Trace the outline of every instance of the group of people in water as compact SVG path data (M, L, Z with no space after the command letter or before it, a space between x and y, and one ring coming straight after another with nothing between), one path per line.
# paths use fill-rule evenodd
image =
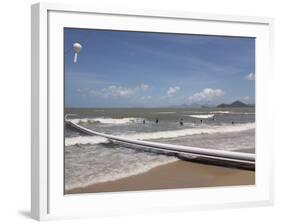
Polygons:
M158 124L159 123L159 119L157 118L156 117L155 123ZM146 122L145 118L143 121L143 124L147 123Z
M179 122L180 126L183 126L184 125L183 118L181 118ZM156 125L157 124L159 123L159 119L157 117L155 120ZM143 121L143 124L147 123L146 122L145 118ZM202 124L203 122L203 120L199 120L201 121Z
M182 126L184 125L184 122L182 117L179 121L179 125ZM157 124L159 123L159 119L157 117L155 120L156 125ZM212 119L214 122L216 119L214 115ZM143 121L143 124L147 123L146 122L145 118ZM203 121L201 118L200 121L201 125L203 122ZM230 122L232 123L232 125L236 124L233 122L235 121Z

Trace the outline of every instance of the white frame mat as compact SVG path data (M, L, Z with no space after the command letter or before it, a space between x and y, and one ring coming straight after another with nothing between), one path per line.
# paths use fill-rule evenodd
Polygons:
M32 217L38 220L107 216L161 212L185 211L189 209L197 209L254 206L273 204L273 142L271 134L271 117L267 99L271 90L273 75L271 68L273 42L272 38L273 20L268 18L205 14L182 12L151 11L139 10L101 9L87 6L40 3L32 6L32 190L32 204L31 209ZM63 150L64 146L63 125L64 120L63 113L63 27L92 28L160 32L201 34L235 36L247 36L256 37L256 184L252 186L221 187L165 190L92 194L64 195L63 186Z

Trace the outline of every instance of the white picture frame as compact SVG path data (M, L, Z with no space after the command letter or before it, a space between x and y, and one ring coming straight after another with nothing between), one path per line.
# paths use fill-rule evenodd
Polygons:
M178 212L193 209L198 209L271 205L273 201L273 148L272 144L270 108L266 106L268 94L272 85L271 81L272 73L271 68L273 41L273 19L269 18L206 14L198 13L138 10L104 9L88 6L39 3L32 6L32 147L31 152L32 156L31 211L33 219L42 220L69 218L94 217L161 212ZM252 186L220 187L196 189L186 189L95 194L77 195L63 195L63 134L61 130L64 121L63 114L63 27L92 28L144 31L184 33L218 35L247 36L256 37L256 176L256 184Z

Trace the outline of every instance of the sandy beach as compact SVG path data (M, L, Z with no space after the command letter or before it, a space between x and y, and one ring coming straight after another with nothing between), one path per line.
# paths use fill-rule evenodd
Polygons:
M221 166L208 165L186 161L179 160L179 161L174 162L154 168L144 173L124 178L114 181L99 183L85 187L68 190L65 192L66 194L87 193L107 192L130 191L147 190L166 189L202 187L228 186L243 185L255 185L255 171L251 171L232 168L221 167Z

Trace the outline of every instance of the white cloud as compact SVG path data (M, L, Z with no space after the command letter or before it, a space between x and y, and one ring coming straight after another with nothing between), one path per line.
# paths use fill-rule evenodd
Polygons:
M90 88L78 88L76 91L83 97L85 97L89 94Z
M240 100L245 103L251 103L252 102L252 98L249 96L244 96L246 97L242 97L238 100Z
M127 97L132 95L135 94L136 90L135 89L118 86L112 85L103 90L107 96L118 97Z
M153 97L149 96L143 96L139 99L144 100L149 100Z
M140 84L140 85L133 87L125 87L121 86L111 85L98 91L96 90L92 90L91 89L90 94L98 96L101 96L106 98L110 97L117 98L123 98L131 96L136 94L136 93L145 91L150 87L146 84Z
M90 88L79 88L78 87L77 92L82 93L86 93L90 91Z
M181 88L178 86L174 86L176 87L170 87L167 92L167 95L170 97L175 95Z
M205 88L205 89L200 92L196 93L193 95L189 97L189 101L192 102L210 102L214 100L223 96L224 94L224 92L220 89Z
M250 81L256 80L255 79L255 74L253 73L249 73L251 74L246 75L245 79L249 80Z
M143 90L143 91L148 89L149 87L149 85L145 84L142 83L141 85L136 87L138 89Z

